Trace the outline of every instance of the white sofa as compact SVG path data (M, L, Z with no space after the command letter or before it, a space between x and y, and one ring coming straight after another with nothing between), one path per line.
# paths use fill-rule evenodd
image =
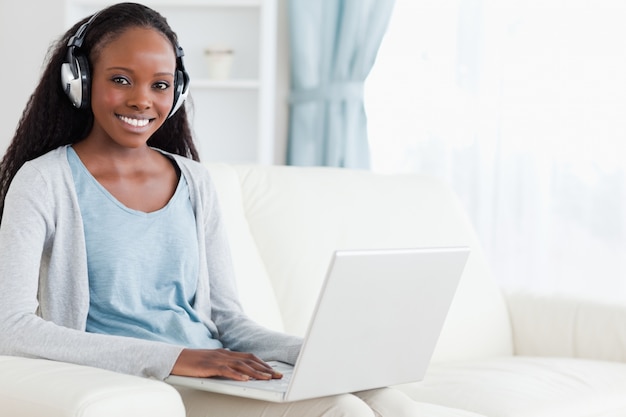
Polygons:
M332 252L336 249L469 245L472 250L425 381L396 387L417 400L425 416L438 417L564 417L605 417L626 416L626 307L568 298L503 293L494 282L476 236L455 195L444 183L416 175L390 176L332 168L261 167L214 164L209 166L218 189L228 229L242 300L250 315L269 327L303 335ZM120 416L181 417L186 414L178 392L165 383L80 366L33 359L0 357L0 417L71 417Z

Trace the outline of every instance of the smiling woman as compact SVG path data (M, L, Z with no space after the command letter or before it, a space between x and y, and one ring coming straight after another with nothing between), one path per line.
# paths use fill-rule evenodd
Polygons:
M213 183L205 167L199 164L183 104L189 83L176 35L158 12L137 3L119 3L77 23L59 40L0 167L0 289L0 354L69 362L162 380L170 374L203 377L222 377L239 381L279 379L283 376L264 361L271 359L293 364L303 342L297 337L266 329L247 317L239 302L226 232ZM372 416L374 406L382 415L399 417L419 415L416 403L404 394L385 388L372 391L303 401L296 405L253 402L246 407L245 415L311 416L336 415ZM240 415L242 400L226 395L205 395L205 407L188 413L189 417L220 409L219 416Z

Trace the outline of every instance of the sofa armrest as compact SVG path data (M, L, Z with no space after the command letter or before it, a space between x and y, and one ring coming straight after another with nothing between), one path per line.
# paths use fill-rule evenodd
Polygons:
M512 324L515 354L529 356L560 356L626 362L626 305L622 305L565 296L552 296L521 293L508 293L506 297Z
M100 369L52 361L4 356L0 356L0 415L16 417L108 417L112 416L129 417L185 417L185 411L181 398L174 388L163 382L122 374Z

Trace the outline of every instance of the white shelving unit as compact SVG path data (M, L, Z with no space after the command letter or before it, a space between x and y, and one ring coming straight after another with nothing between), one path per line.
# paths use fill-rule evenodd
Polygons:
M275 133L276 57L277 0L146 0L142 3L153 8L166 17L170 25L178 35L180 44L185 52L184 62L191 78L190 102L193 106L190 114L198 148L203 161L216 162L274 164ZM226 46L233 49L234 55L230 79L224 80L209 79L203 50L212 46ZM82 18L115 2L100 0L65 0L67 27Z

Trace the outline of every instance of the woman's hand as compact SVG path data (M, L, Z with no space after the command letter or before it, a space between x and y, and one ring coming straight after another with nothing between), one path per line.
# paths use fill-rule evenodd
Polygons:
M245 381L251 379L265 380L282 378L282 374L275 371L266 363L254 355L249 353L234 352L224 349L207 350L195 349L184 349L179 356L171 372L172 375L190 376L197 377L212 377L217 376L240 381Z

